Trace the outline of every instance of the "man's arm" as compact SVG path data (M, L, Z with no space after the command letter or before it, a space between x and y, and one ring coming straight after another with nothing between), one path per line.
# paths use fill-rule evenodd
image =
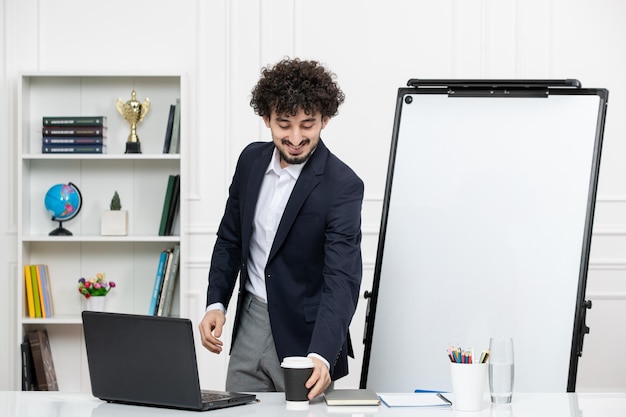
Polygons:
M362 276L361 241L361 212L364 188L362 181L356 176L343 183L336 192L336 197L327 214L327 227L325 240L324 275L323 291L312 337L309 347L309 352L318 354L325 358L333 368L341 352L342 347L346 341L349 325L356 309Z

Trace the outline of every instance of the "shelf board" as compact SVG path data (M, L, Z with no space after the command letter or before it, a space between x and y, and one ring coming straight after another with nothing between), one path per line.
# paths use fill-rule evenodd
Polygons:
M180 160L180 154L68 154L41 154L35 153L33 154L22 154L21 158L25 160L130 160L135 161L148 160Z
M136 236L132 235L126 236L102 236L98 235L84 236L59 236L37 235L32 236L23 236L20 241L27 242L78 242L117 243L124 242L128 243L143 242L180 242L180 236L158 236L148 235Z
M82 324L82 319L80 314L74 314L72 315L56 315L50 318L21 318L21 323L24 325L34 325L38 324L42 325L59 324Z

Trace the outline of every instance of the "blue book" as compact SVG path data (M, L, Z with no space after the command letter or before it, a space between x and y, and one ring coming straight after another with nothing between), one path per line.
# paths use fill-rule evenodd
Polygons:
M168 254L168 250L163 250L160 255L159 262L155 279L151 302L148 314L151 315L155 315L158 310L158 301L159 303L161 289L164 276L165 266L167 262Z

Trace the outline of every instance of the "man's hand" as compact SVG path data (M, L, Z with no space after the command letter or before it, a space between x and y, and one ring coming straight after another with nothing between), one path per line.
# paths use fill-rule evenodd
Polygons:
M331 378L326 364L320 359L315 357L311 357L314 364L313 372L311 376L305 384L306 388L310 390L308 396L309 400L313 399L324 392L331 384Z
M218 354L222 351L223 343L219 338L221 338L223 326L226 320L225 314L221 310L218 309L214 310L207 311L199 326L202 345L210 351L214 353Z

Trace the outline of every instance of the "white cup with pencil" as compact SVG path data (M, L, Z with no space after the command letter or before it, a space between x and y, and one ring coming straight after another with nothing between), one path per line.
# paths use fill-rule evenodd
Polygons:
M478 411L483 409L488 371L488 366L489 352L486 350L481 353L480 357L476 358L472 349L464 350L460 347L454 347L450 346L448 349L448 356L450 360L450 365L452 389L454 396L454 408L459 411Z

